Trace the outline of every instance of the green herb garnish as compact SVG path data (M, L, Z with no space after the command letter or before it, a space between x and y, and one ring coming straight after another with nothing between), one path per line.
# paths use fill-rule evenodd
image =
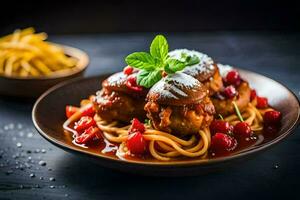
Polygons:
M144 122L145 125L147 126L151 126L151 123L149 119L145 119Z
M162 78L162 72L164 71L169 74L175 73L175 72L183 70L186 66L190 66L199 63L200 59L195 55L191 56L186 55L182 56L182 60L170 58L168 54L169 50L169 46L167 41L165 37L161 35L157 35L152 42L150 48L150 53L144 52L136 52L129 55L125 58L126 63L130 66L140 69L140 71L137 76L137 84L149 88L152 86Z
M222 120L224 120L223 116L220 114L219 113L219 118Z
M237 115L241 122L244 122L244 120L237 105L233 100L232 104L234 105L235 113L236 111Z

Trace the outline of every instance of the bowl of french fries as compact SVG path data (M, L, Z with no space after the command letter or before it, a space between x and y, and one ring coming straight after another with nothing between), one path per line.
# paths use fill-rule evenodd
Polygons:
M81 50L71 47L57 44L46 41L47 37L47 33L35 33L33 27L21 30L16 30L11 34L0 38L0 95L26 97L36 97L52 86L60 82L70 79L82 76L89 63L89 59L87 54Z

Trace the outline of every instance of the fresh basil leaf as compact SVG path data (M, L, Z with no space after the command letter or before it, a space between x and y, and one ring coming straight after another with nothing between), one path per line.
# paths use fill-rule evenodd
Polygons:
M195 55L191 56L186 57L185 65L188 66L194 65L199 63L200 61L199 57Z
M167 41L165 37L161 35L157 35L152 42L150 48L150 54L154 57L158 59L163 62L167 59L168 53L168 45Z
M188 57L187 53L183 52L181 54L181 58L184 59L186 59Z
M156 60L148 53L144 52L136 52L129 55L125 58L125 60L128 65L133 67L136 68L148 70L148 71L153 70L156 68L157 64Z
M176 59L171 59L167 60L167 63L165 67L165 71L168 73L175 73L176 71L180 71L185 68L186 64L185 63L180 61Z
M148 71L146 70L142 70L138 73L137 77L137 81L138 85L145 86L143 87L149 88L151 87L162 78L161 71L161 70Z
M164 71L168 74L172 74L176 72L171 69L169 64L167 63L164 68Z

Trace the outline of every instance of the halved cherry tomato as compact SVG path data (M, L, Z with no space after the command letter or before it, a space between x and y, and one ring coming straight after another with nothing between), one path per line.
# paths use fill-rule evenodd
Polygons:
M92 117L87 116L83 116L78 122L75 122L75 124L74 129L78 132L79 132L88 128L95 125L96 123Z
M222 120L215 120L213 121L212 121L209 127L210 127L211 134L213 135L217 133L223 133L228 134L232 132L233 130L233 126L229 124L229 122Z
M264 97L261 97L257 96L256 99L257 99L257 103L256 107L260 109L262 109L268 107L268 99Z
M95 127L90 127L84 131L81 135L76 137L75 140L76 143L81 144L85 144L89 141L93 139L95 137L101 134L101 130L99 128Z
M240 75L239 74L236 70L231 70L233 71L228 72L226 76L225 81L226 85L233 85L237 86L240 85L241 81Z
M87 107L83 110L82 111L81 117L82 116L94 116L95 112L95 108L94 108L93 104L91 104L87 105Z
M232 151L237 145L237 141L232 137L226 134L222 133L216 133L211 139L211 149L215 152L221 152Z
M127 142L127 146L130 151L130 153L135 154L143 154L146 150L146 142L141 132L137 131L138 132L133 133L128 136Z
M145 128L144 124L140 122L137 118L133 118L131 126L129 130L129 134L132 133L139 131L139 132L143 133L145 132Z
M75 112L79 111L79 108L74 106L68 105L66 107L66 114L67 118L70 118Z
M229 99L234 97L238 95L238 93L236 89L233 85L229 85L231 86L227 86L224 90L223 95L224 93L225 97Z
M137 84L137 78L135 74L131 74L133 75L129 75L127 78L126 83L125 83L128 88L137 92L139 92L143 91L143 87Z
M256 90L252 89L250 95L250 99L251 101L255 99L257 96Z
M281 120L281 113L279 111L273 110L274 111L269 111L265 113L263 117L265 125L266 124L279 124Z
M237 123L234 127L233 131L234 135L237 139L242 139L249 138L253 132L252 133L251 126L246 122L241 122Z
M131 75L133 73L134 69L134 68L130 66L126 66L123 70L123 73L127 75Z

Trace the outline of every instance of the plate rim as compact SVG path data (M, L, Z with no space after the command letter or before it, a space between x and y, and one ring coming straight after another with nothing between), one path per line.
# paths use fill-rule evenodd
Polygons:
M38 98L34 104L32 111L32 120L35 128L41 136L54 145L59 147L66 151L71 151L74 153L78 153L84 156L88 156L97 159L102 159L109 162L113 162L121 164L127 164L138 166L142 166L171 167L175 167L201 166L222 163L238 159L249 156L261 151L266 150L273 146L277 144L293 133L295 129L299 126L300 120L300 102L298 98L291 89L286 86L280 82L262 74L253 71L235 67L239 71L243 73L250 73L261 76L279 84L282 86L291 94L298 104L297 108L298 112L297 118L289 128L284 133L272 140L265 143L261 146L258 146L250 148L245 151L242 151L236 154L228 156L211 159L202 159L182 161L171 161L166 162L156 161L151 162L131 160L124 160L103 154L99 154L91 152L87 152L82 149L76 148L70 145L66 145L65 143L58 140L50 136L46 133L40 128L36 119L36 111L38 106L41 101L51 93L55 91L60 88L73 83L78 82L85 80L98 78L101 77L106 77L112 74L101 74L93 76L87 77L82 77L76 78L62 82L50 88L46 91Z

